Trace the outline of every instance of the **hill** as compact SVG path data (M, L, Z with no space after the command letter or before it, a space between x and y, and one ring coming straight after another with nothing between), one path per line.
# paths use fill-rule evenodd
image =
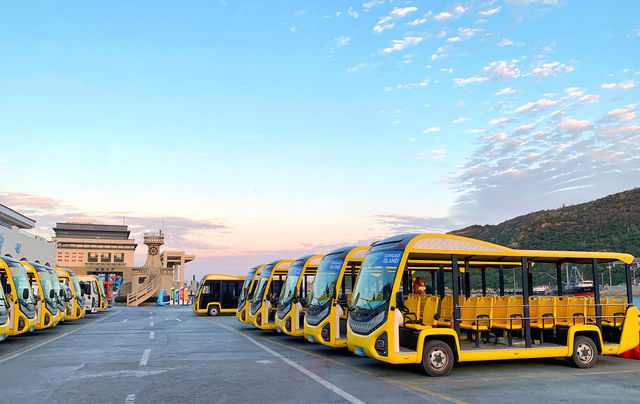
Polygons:
M588 251L609 251L629 253L640 258L640 187L585 203L563 207L558 209L538 211L514 218L496 225L475 225L449 233L478 239L513 248L526 249L573 250ZM619 276L614 276L614 285Z

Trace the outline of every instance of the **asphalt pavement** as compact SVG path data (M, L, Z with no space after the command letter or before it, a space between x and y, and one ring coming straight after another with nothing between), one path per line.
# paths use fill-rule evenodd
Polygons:
M0 344L0 403L53 403L239 403L244 402L307 403L470 402L571 402L614 399L618 402L638 402L640 398L640 361L601 356L593 369L581 370L569 367L564 360L528 360L457 364L449 376L442 378L428 378L415 366L395 366L308 342L302 339L254 329L237 321L235 316L208 317L194 314L189 307L117 307L45 330L10 338Z

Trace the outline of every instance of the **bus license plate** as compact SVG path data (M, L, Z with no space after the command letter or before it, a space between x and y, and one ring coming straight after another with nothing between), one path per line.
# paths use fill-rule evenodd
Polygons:
M309 338L309 342L314 343L315 341L314 336L310 335Z
M360 347L356 347L355 352L356 355L363 357L365 356L364 353L364 349Z

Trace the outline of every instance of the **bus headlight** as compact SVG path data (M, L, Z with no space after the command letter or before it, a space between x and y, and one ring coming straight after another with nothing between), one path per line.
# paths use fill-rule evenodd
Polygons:
M25 322L23 318L21 316L18 321L18 330L22 330L25 326Z
M377 353L383 356L387 356L387 334L388 333L384 332L376 339L375 344L375 349Z
M351 328L355 333L362 334L368 334L383 323L386 317L386 311L382 311L369 320L367 321L356 321L349 317L349 324Z
M291 319L290 317L288 318L287 319L285 323L285 329L289 332L291 332Z
M330 323L328 322L323 328L321 331L321 337L322 337L324 341L329 342L330 340Z
M260 312L257 316L256 321L257 325L260 325L261 323L262 317L261 319L261 314Z

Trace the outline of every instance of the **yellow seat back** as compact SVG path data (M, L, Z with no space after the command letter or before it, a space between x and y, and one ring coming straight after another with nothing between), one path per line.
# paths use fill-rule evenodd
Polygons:
M432 326L435 321L434 316L437 312L439 301L439 297L435 296L430 296L425 302L422 317L423 324L426 326Z
M493 324L498 327L503 327L508 322L507 318L508 306L508 296L500 296L495 299L493 310Z

